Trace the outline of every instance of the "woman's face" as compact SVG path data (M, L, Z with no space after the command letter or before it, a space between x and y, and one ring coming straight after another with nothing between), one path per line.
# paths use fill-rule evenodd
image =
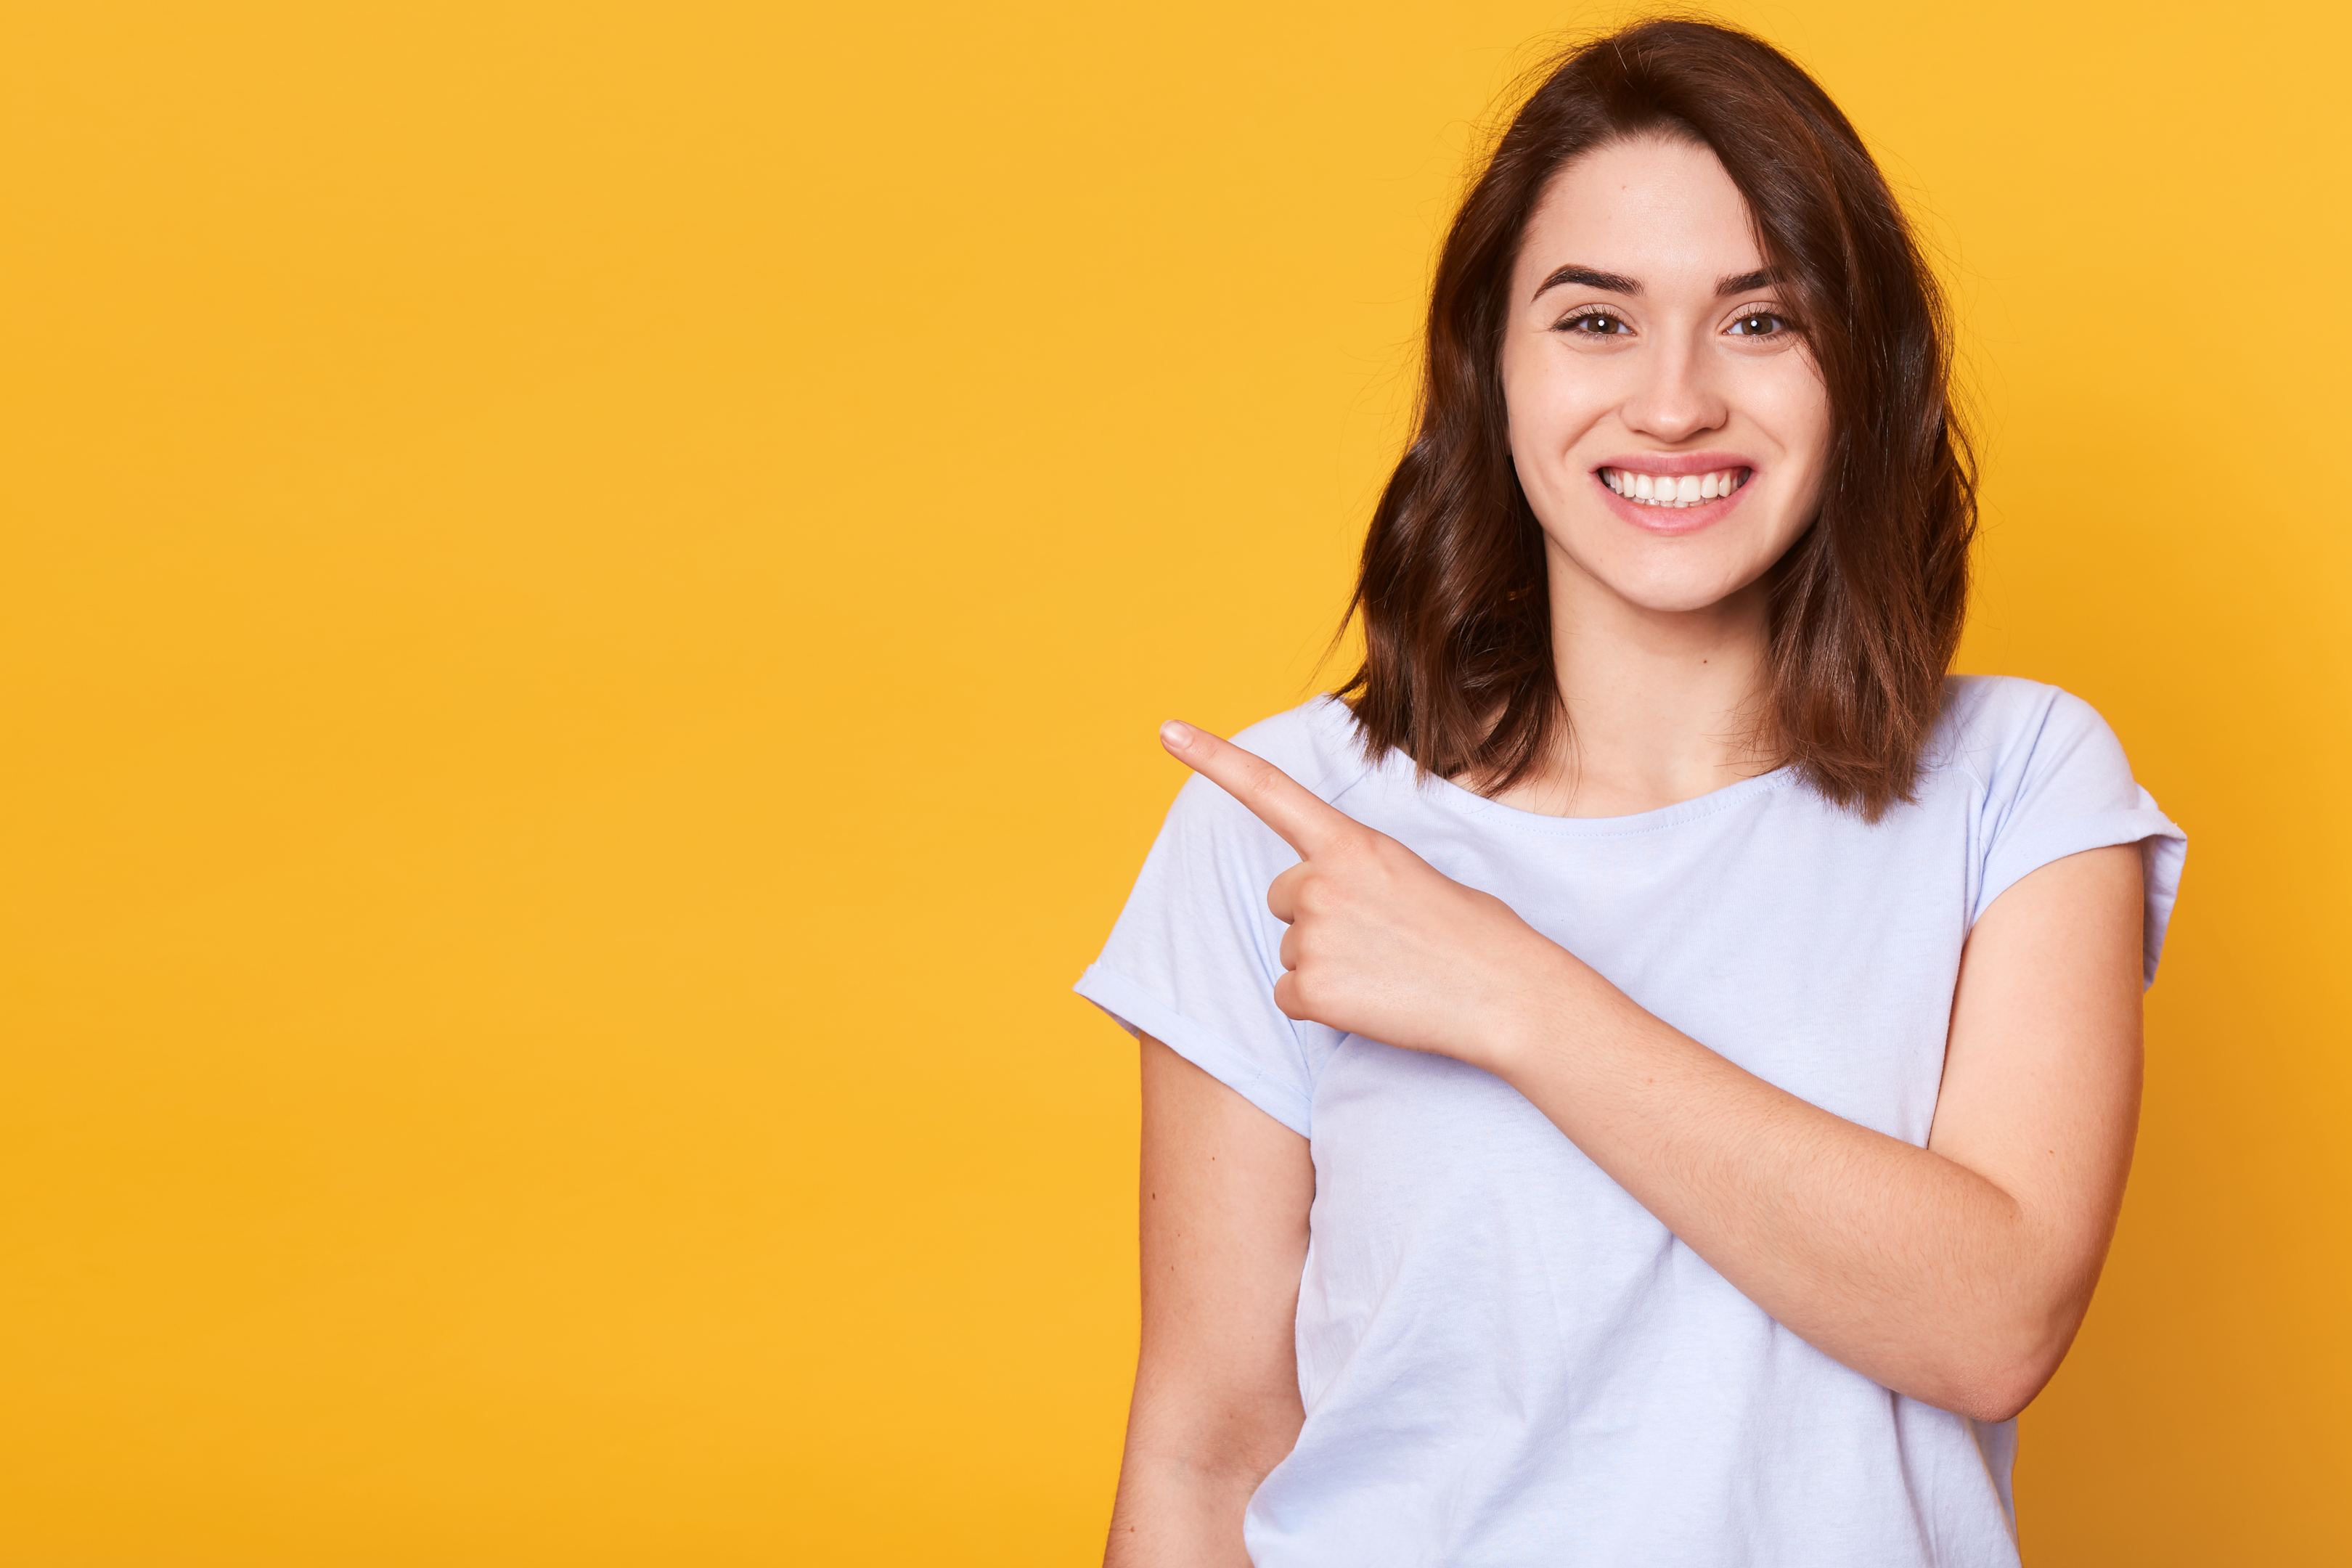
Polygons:
M1527 227L1515 270L1502 360L1513 453L1520 483L1545 532L1556 585L1563 569L1642 609L1673 613L1710 607L1758 582L1812 521L1832 423L1826 390L1759 253L1745 201L1708 148L1680 141L1647 137L1589 153L1556 175Z

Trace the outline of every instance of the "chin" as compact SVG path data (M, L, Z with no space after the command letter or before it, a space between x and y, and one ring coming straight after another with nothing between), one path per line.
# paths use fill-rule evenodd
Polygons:
M1685 614L1709 610L1760 581L1771 563L1706 563L1678 561L1658 563L1652 569L1620 570L1594 574L1603 586L1636 608L1654 614Z

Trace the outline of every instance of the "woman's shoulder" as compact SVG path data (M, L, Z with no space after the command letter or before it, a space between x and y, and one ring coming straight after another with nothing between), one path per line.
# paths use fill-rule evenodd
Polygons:
M1987 786L2004 776L2070 755L2096 765L2119 766L2129 776L2119 741L2095 707L2059 687L2011 675L1948 676L1932 764L1958 768Z

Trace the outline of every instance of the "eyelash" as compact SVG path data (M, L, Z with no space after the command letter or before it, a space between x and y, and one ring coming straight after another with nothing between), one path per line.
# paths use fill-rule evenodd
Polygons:
M1555 325L1555 331L1569 332L1583 321L1607 321L1622 330L1627 324L1612 311L1602 306L1594 305L1581 308L1561 318ZM1581 335L1602 336L1622 335L1622 331L1589 331Z
M1784 314L1776 309L1766 307L1750 307L1742 309L1732 317L1731 327L1738 328L1751 321L1762 320L1775 322L1778 330L1764 333L1752 333L1741 332L1737 335L1759 337L1786 335L1794 331L1794 323Z

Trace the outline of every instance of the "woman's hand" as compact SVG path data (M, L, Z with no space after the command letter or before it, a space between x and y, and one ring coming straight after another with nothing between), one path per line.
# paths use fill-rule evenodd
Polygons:
M1537 932L1499 900L1448 879L1395 839L1359 824L1254 753L1196 728L1171 721L1161 728L1161 742L1171 753L1224 789L1299 853L1301 861L1275 879L1266 894L1269 910L1289 926L1279 952L1286 972L1274 990L1284 1014L1403 1048L1443 1054L1493 1068L1544 1013L1543 990L1584 967L1563 949Z

